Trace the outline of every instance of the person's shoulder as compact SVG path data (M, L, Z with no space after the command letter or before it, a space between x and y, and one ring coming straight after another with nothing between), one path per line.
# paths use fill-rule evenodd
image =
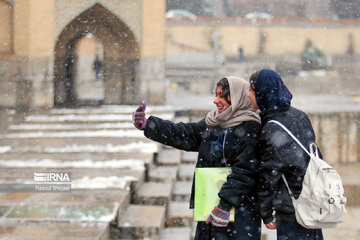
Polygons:
M307 116L307 114L303 111L302 110L295 107L291 106L288 111L288 113L296 116L304 115Z
M241 126L247 129L252 130L256 130L260 129L261 125L259 122L255 121L246 121L239 125L240 126Z
M279 123L285 124L284 121L285 123L284 119L274 118L267 121L267 122L262 125L260 136L263 138L268 139L272 139L274 136L277 130L282 128L280 126L273 122L270 121L273 120L281 122Z
M284 118L284 122L287 127L291 129L291 128L298 127L302 124L306 122L308 124L310 123L310 119L308 115L303 111L297 108L293 107L291 107L288 112Z
M246 134L244 135L252 136L256 136L256 138L259 134L261 126L259 122L253 121L246 121L242 123L233 127L233 131L235 134L244 133L239 135L241 135Z

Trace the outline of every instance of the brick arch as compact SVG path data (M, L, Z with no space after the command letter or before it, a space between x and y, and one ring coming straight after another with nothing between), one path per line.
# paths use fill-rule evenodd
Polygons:
M116 16L112 12L105 8L101 4L97 3L86 10L72 20L63 30L57 39L55 47L54 86L55 93L54 98L55 105L73 105L77 103L77 98L75 93L74 78L76 69L74 64L75 54L75 47L79 40L87 34L91 33L104 45L104 85L105 95L104 104L113 104L128 103L129 95L135 91L134 87L135 83L135 70L140 54L139 46L132 31Z
M136 39L139 43L141 40L141 27L138 20L141 19L141 7L142 5L140 0L131 0L121 1L121 3L117 0L57 0L55 4L55 22L56 20L55 35L58 37L63 29L69 24L78 16L92 7L97 4L108 10L121 21L127 25L129 29L133 32Z

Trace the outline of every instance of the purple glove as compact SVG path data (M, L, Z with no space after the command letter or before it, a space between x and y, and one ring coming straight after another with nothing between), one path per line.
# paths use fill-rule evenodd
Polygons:
M222 209L217 206L217 207L214 208L210 215L205 222L208 224L211 222L213 226L220 227L225 227L227 226L229 222L230 212L226 211Z
M147 120L145 116L146 104L145 100L144 102L143 100L140 105L132 115L133 117L133 124L136 128L141 129L142 129L146 126Z

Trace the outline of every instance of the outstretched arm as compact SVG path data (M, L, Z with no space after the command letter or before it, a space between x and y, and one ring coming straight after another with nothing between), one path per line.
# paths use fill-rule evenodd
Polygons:
M147 120L145 115L146 103L143 101L133 114L133 123L135 127L141 130L144 130L144 135L148 138L163 144L174 147L178 149L189 151L197 151L200 145L202 140L201 133L206 127L205 121L203 120L197 123L178 123L176 124L170 121L166 120L153 116L150 116Z
M176 123L153 116L150 116L144 129L144 135L148 138L166 145L171 146L178 149L189 151L198 151L200 145L202 140L201 133L206 127L205 120L195 123Z

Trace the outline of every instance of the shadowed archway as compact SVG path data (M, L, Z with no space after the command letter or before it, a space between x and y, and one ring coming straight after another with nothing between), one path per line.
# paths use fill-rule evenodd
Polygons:
M75 87L76 65L77 57L76 59L75 49L77 42L87 34L91 33L103 44L104 50L103 69L104 91L104 104L126 104L131 103L136 89L136 71L140 54L138 45L133 33L123 22L108 10L98 3L93 6L82 13L66 26L58 38L55 47L54 84L54 98L55 105L75 106L80 104L76 95Z

